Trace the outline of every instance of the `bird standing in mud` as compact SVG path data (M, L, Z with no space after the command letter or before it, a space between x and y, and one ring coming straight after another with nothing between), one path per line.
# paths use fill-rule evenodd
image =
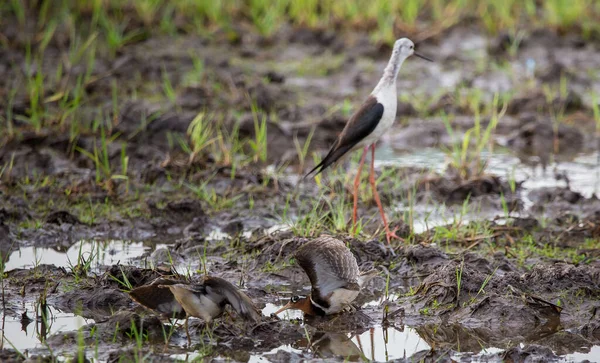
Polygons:
M413 54L428 61L433 61L415 52L413 42L405 37L395 42L390 60L384 70L383 76L373 91L360 108L351 117L324 159L304 177L306 178L314 172L319 173L338 161L345 155L352 151L363 148L363 151L353 186L354 199L353 212L353 233L356 232L358 189L362 169L369 148L371 148L371 156L370 181L374 197L382 217L386 234L386 239L389 245L391 238L401 239L389 227L376 187L374 168L375 149L376 143L383 134L387 132L392 125L396 117L397 101L396 79L401 66L406 59Z
M130 295L133 300L146 307L155 310L168 317L185 318L185 324L188 343L191 344L188 326L188 320L189 316L201 318L207 323L222 315L227 305L231 305L236 312L246 320L256 322L260 321L261 316L251 299L232 284L222 278L206 276L200 283L186 283L174 280L160 278L147 285L136 288L130 291Z
M360 273L355 257L343 242L331 237L323 236L306 243L298 249L294 256L298 264L308 276L312 286L311 295L306 297L293 296L288 304L277 311L275 315L288 309L298 309L309 315L322 316L334 314L340 312L346 308L352 308L351 303L355 300L363 286L377 274L377 270Z

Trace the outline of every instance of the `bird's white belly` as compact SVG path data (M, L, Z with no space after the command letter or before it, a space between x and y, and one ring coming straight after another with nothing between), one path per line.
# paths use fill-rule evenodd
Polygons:
M359 291L340 288L334 291L331 295L329 300L331 304L329 308L325 310L327 314L333 314L341 311L345 308L352 302L355 300L359 293Z
M192 304L192 301L184 306L185 310L188 311L189 315L201 318L205 321L209 322L215 317L219 315L222 309L210 299L203 295L195 295Z
M203 319L204 321L209 322L221 313L221 308L213 301L204 295L195 293L187 289L173 286L171 286L172 292L175 288L178 293L173 292L177 300L182 306L188 315L191 316Z

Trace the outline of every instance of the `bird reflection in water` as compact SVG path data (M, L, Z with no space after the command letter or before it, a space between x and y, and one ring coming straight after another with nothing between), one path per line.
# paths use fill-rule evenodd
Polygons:
M295 347L299 349L305 348L310 350L317 356L324 359L331 358L341 358L347 361L376 361L375 353L383 349L384 355L386 361L393 358L388 353L389 333L390 329L399 330L394 328L369 328L369 339L365 341L363 332L347 333L323 332L316 332L308 339L304 338L296 342ZM383 347L375 345L375 336L378 333L383 334ZM368 357L365 352L369 353Z

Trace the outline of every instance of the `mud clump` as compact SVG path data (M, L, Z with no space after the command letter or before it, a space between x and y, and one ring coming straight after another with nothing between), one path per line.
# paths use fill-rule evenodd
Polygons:
M552 156L561 160L570 160L579 152L583 149L584 141L584 134L576 128L561 123L556 130L550 122L533 121L526 123L508 137L507 145L515 150L518 156L525 164L534 165L540 164L544 169L550 162Z
M577 218L586 218L594 219L600 208L600 200L594 195L588 198L584 197L581 193L572 190L568 187L548 187L535 189L528 193L528 197L535 203L531 208L532 213L536 215L544 215L547 217L565 219L565 215L571 215Z
M558 356L555 355L549 347L538 345L529 345L524 348L514 347L504 352L496 354L496 355L505 362L533 362L554 361L558 361Z
M105 322L96 324L103 339L108 340L112 339L116 336L129 340L131 336L138 336L146 335L150 341L157 342L164 341L164 329L169 329L164 327L159 318L153 315L141 315L127 311L119 311L114 314Z
M493 209L500 209L500 196L504 196L510 210L518 210L522 209L522 202L516 193L521 185L516 184L514 192L508 181L500 177L493 175L478 175L475 168L466 168L466 175L461 171L449 165L444 174L429 174L415 180L415 184L418 198L424 200L432 198L438 201L449 205L461 203L468 199L472 204L480 203L483 204L491 204Z
M492 265L474 254L466 254L460 262L451 260L441 267L437 267L423 281L412 297L408 298L410 304L406 314L418 315L426 319L438 319L457 326L440 327L435 324L433 331L425 326L418 328L424 338L433 346L449 345L448 349L459 349L452 344L460 344L460 349L474 352L478 351L476 346L466 348L465 342L470 340L459 336L477 337L476 341L492 346L509 348L511 343L516 340L533 344L540 343L540 336L548 336L543 343L563 355L585 346L591 347L597 339L597 326L593 324L581 324L594 318L595 303L600 297L600 268L586 265L576 266L569 264L537 265L523 275L513 266L502 268L497 257ZM560 331L565 328L574 328L581 333Z
M468 179L452 189L447 194L446 201L449 203L460 203L469 198L475 198L480 196L493 194L494 195L511 195L510 185L497 176L487 175L480 177Z
M583 265L581 266L575 266L571 264L559 263L550 266L538 265L534 266L532 270L524 275L523 280L529 283L535 282L534 286L538 286L536 290L541 292L548 291L564 291L568 289L585 287L600 292L600 268Z
M128 281L132 287L136 287L148 284L149 283L157 278L162 276L158 271L151 269L138 268L134 266L116 265L112 265L104 275L102 281L104 286L114 287L117 288L122 287L119 281Z
M73 225L76 224L81 223L79 219L67 211L62 210L60 211L56 211L49 214L46 218L46 223L51 224L58 224L56 225L69 224Z
M268 235L258 239L253 243L247 247L247 252L255 250L261 251L261 253L258 257L258 263L262 264L267 262L272 263L276 263L293 255L300 246L309 240L305 238L295 237L292 233L286 232L273 235Z
M426 278L415 293L414 301L418 303L419 312L427 314L431 312L450 322L479 326L485 324L492 329L500 331L506 334L512 331L531 327L539 323L558 319L561 309L542 299L529 295L506 283L504 278L492 273L487 267L483 272L468 264L452 261L437 269Z
M57 302L54 305L66 311L79 312L83 310L82 315L86 315L84 311L95 311L100 309L106 313L112 309L118 309L129 306L131 301L127 295L118 289L110 288L89 288L87 289L79 289L61 294L53 297L52 300Z
M0 361L8 363L20 363L25 361L25 358L18 352L14 350L8 349L4 349L0 350Z
M8 257L11 253L16 247L10 235L10 230L9 226L5 225L2 219L0 219L0 259L3 261L8 261Z
M168 202L164 208L159 208L156 203L152 201L148 202L148 206L150 209L152 217L165 222L163 223L179 224L192 222L196 218L201 218L207 216L199 200L184 200L180 201Z
M407 126L399 130L390 136L390 142L395 150L405 151L409 151L416 148L431 147L447 146L451 145L452 140L443 124L437 120L435 121L430 121L412 122Z
M356 258L358 265L362 267L363 270L373 268L375 264L388 263L394 258L389 248L381 241L376 239L372 239L365 242L354 238L349 240L344 237L340 238L348 243L350 249Z

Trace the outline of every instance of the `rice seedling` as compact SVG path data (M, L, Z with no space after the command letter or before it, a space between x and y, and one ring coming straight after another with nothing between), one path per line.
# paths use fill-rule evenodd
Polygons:
M487 126L483 129L481 123L481 117L478 98L473 98L471 102L472 106L475 111L474 118L474 126L466 131L460 140L456 135L455 131L449 118L444 115L442 119L449 135L454 141L451 148L445 150L450 160L450 164L459 174L464 180L483 175L486 165L486 161L482 159L482 153L486 147L492 151L491 138L496 127L500 119L504 114L508 106L507 99L504 100L502 108L498 110L500 99L499 95L495 93L491 108L491 116Z
M214 187L210 187L209 183L214 176L204 180L200 185L193 185L188 183L183 184L196 195L196 197L208 204L211 209L216 212L229 209L233 207L237 201L243 197L243 194L227 193L221 194L216 191Z
M116 282L121 286L122 286L124 291L129 291L133 289L133 287L124 271L123 270L122 266L118 266L121 272L121 278L111 275L109 275L109 279L110 278Z
M76 146L76 150L91 160L95 166L96 174L96 183L103 186L110 194L114 193L114 180L128 180L128 176L125 174L117 174L113 172L113 166L111 165L108 147L120 134L116 134L109 137L107 136L105 131L103 122L99 122L100 134L100 143L99 147L95 138L93 144L93 148L92 152ZM125 146L123 145L121 153L122 168L121 171L126 173L128 165L128 158L125 151Z
M211 117L204 114L204 112L200 112L191 122L188 128L188 133L192 146L189 163L192 164L196 156L215 141L214 136L212 123Z
M183 82L184 86L191 86L200 85L204 81L207 76L207 72L205 64L204 59L200 58L194 53L190 51L190 57L192 61L193 66L192 70L188 71L184 76L184 80Z
M175 104L177 97L177 95L171 81L164 65L163 64L162 71L162 85L163 91L168 100L173 104Z
M593 92L595 93L592 93L592 106L593 116L595 121L596 137L600 137L600 100L597 93Z
M298 169L301 173L304 170L305 162L309 147L316 128L312 126L311 130L306 139L303 146L301 146L296 134L294 137L294 144L298 158L299 162Z
M254 101L251 101L251 109L254 123L254 127L255 135L254 140L249 140L248 142L253 152L253 161L265 163L267 159L267 119L266 114L262 113L259 121L259 111L258 107Z
M163 0L138 0L133 2L133 5L137 13L147 27L152 26L164 2Z
M126 28L128 24L128 20L122 21L124 20L118 21L119 20L109 18L105 13L100 13L99 21L99 25L102 30L109 53L110 57L115 57L117 52L126 45L140 40L146 37L146 32L142 29L136 29L126 32Z
M460 295L462 283L462 277L464 265L464 260L462 260L460 266L457 266L455 271L456 275L457 293L456 299L457 303L457 305L460 299Z

